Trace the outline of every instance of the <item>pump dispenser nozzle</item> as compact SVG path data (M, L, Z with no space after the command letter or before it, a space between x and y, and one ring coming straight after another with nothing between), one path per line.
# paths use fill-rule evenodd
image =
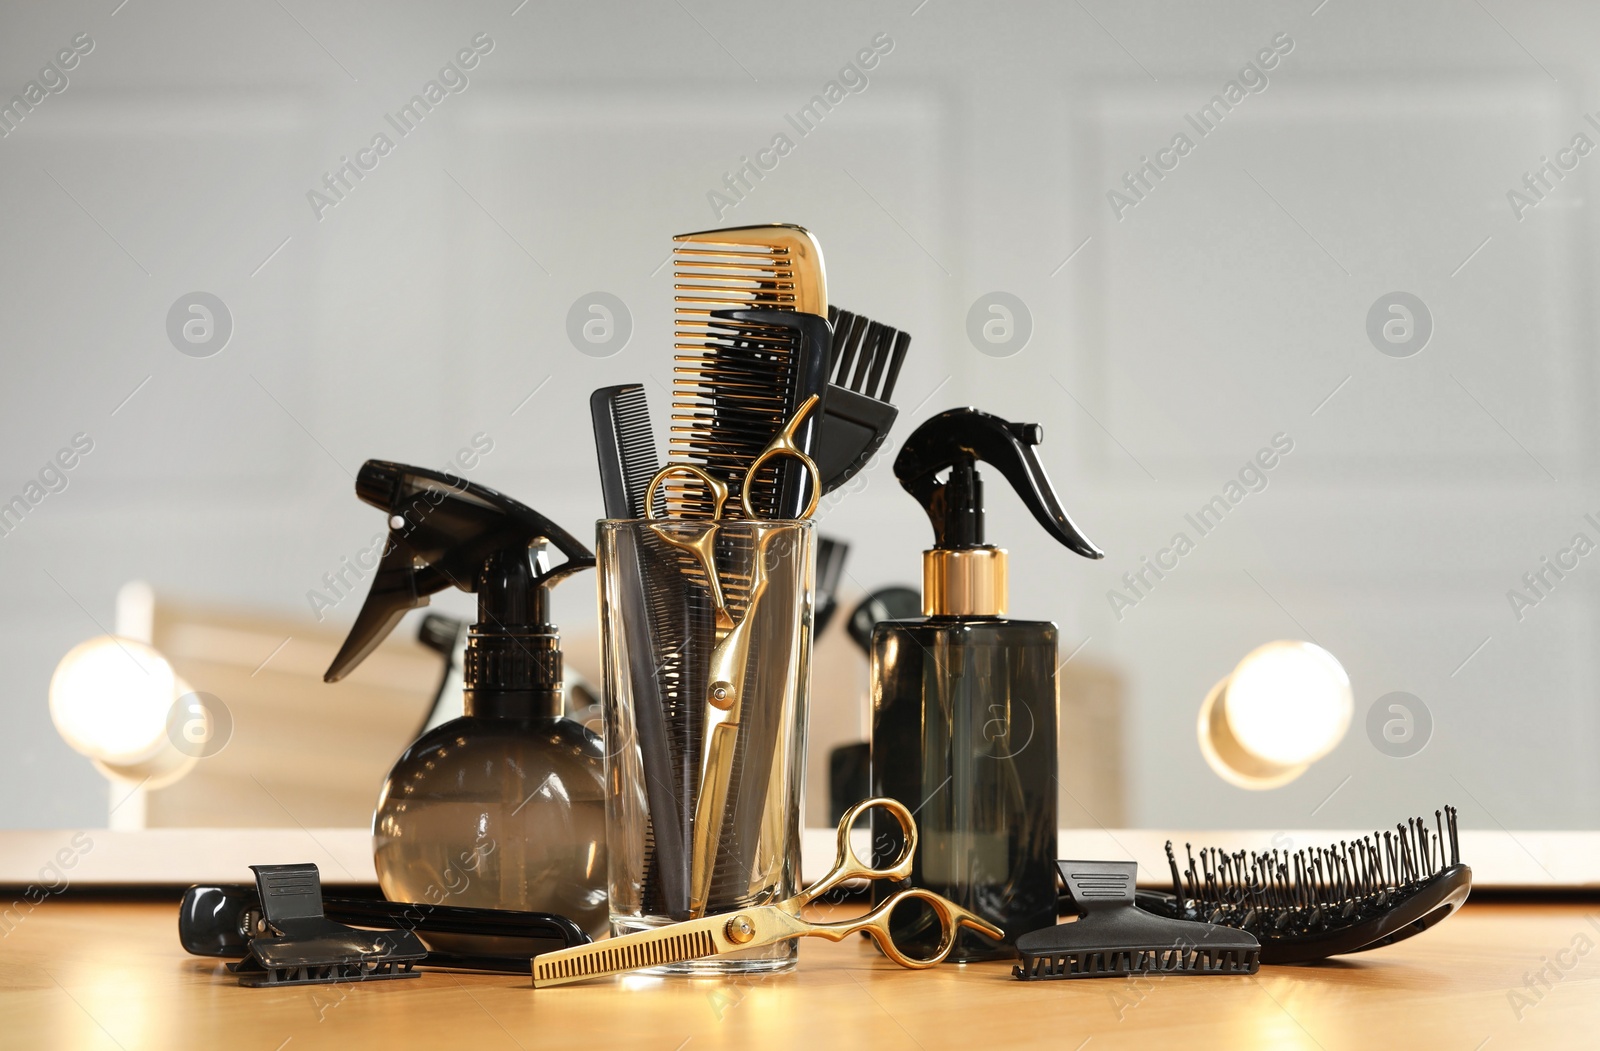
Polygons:
M1003 616L1006 606L1005 550L985 544L982 483L975 464L983 460L997 467L1049 535L1085 558L1102 558L1104 553L1082 534L1064 511L1033 448L1043 440L1043 428L1039 424L1015 423L969 407L945 411L925 421L908 437L893 466L902 486L924 506L935 531L935 547L924 553L924 613L930 616ZM948 475L942 482L938 476L948 469Z
M429 596L450 586L478 594L478 617L469 636L463 676L467 705L481 715L540 716L559 706L562 677L559 637L548 616L548 589L575 571L595 566L594 555L571 535L534 510L498 492L450 474L379 460L368 460L356 480L357 497L389 514L389 535L368 596L346 640L323 678L330 683L342 679L379 645L408 610L429 604ZM552 544L567 558L552 568L545 555Z

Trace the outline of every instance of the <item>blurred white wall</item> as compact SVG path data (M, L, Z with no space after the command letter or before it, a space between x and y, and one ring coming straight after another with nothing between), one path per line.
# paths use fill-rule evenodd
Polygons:
M1015 500L990 484L990 538L1012 550L1014 616L1058 620L1066 642L1125 676L1129 811L1137 824L1284 827L1369 825L1453 801L1481 827L1593 826L1600 818L1594 649L1600 560L1585 559L1518 620L1506 594L1581 531L1600 542L1600 488L1595 485L1594 218L1586 203L1600 156L1582 159L1533 206L1506 196L1582 132L1598 145L1600 9L1576 3L1266 4L839 3L783 7L691 0L680 3L101 3L0 6L0 100L19 92L82 33L86 51L0 142L0 501L22 494L60 448L86 433L94 448L1 539L0 826L50 827L103 821L103 782L50 729L45 688L58 655L109 625L116 586L138 576L168 593L310 615L307 593L382 526L351 494L352 473L370 455L443 467L480 433L494 442L468 476L518 496L585 536L599 510L585 401L595 385L644 380L662 422L670 373L670 234L733 223L799 221L823 240L833 300L916 334L898 396L906 424L960 403L1046 424L1042 453L1072 514L1109 557L1093 565L1049 544ZM1205 768L1194 742L1195 712L1209 687L1260 641L1309 636L1343 659L1356 687L1356 720L1344 745L1291 787L1260 795L1229 788ZM851 541L850 590L916 580L928 526L883 463L822 524ZM1365 729L1368 708L1397 690L1421 699L1434 723L1426 749L1405 759L1383 754ZM598 290L625 302L634 331L611 357L579 353L566 332L572 304ZM1420 354L1382 354L1368 334L1368 309L1395 290L1421 298L1434 329ZM221 298L234 328L211 356L182 354L169 334L169 310L195 290ZM1280 433L1294 446L1206 537L1185 522ZM1020 348L969 338L969 310L996 290L1022 301L1032 333ZM786 122L873 41L887 54L808 135ZM476 39L478 63L408 135L386 121ZM716 209L707 193L783 132L794 147L737 205ZM1187 122L1276 39L1281 55L1208 133ZM1182 530L1196 545L1129 609L1107 597ZM394 145L336 205L306 196L382 132ZM1134 205L1123 177L1182 133L1193 146ZM581 579L559 601L569 625L593 618L593 588ZM347 624L359 598L327 613Z

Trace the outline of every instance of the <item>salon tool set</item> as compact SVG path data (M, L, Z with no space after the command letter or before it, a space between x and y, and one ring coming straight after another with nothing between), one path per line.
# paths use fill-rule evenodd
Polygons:
M634 971L720 975L780 972L795 963L797 938L867 935L890 961L911 969L1021 956L1012 973L1023 980L1142 975L1250 975L1263 964L1303 962L1394 943L1440 922L1465 901L1472 875L1459 861L1455 811L1326 850L1257 853L1189 850L1183 869L1169 843L1172 893L1136 892L1134 862L1057 859L1057 627L1008 618L1007 552L987 540L981 465L998 472L1053 541L1085 559L1103 556L1068 515L1039 455L1043 428L966 407L941 412L917 425L894 457L893 475L926 514L935 538L923 555L923 588L879 590L851 613L847 631L871 660L872 738L835 756L837 859L825 877L802 888L798 855L813 639L834 615L849 544L816 536L812 516L881 452L899 413L892 400L912 342L907 333L831 303L820 243L802 226L772 224L682 234L672 238L673 370L667 426L657 435L643 384L602 386L589 397L603 507L594 552L545 515L497 491L448 473L370 459L356 477L356 496L383 514L390 530L366 600L324 678L337 683L372 653L406 613L452 586L477 597L461 660L462 716L426 730L397 761L379 795L372 838L383 901L323 897L315 865L255 865L256 885L191 887L180 911L180 941L195 955L232 957L241 984L270 986L412 978L431 967L529 974L538 989ZM564 715L561 637L550 616L551 588L590 567L599 583L604 739ZM847 884L870 886L870 910L846 920L808 918L806 909ZM452 663L463 625L440 617L424 630L425 643ZM1080 918L1057 924L1058 874ZM870 819L870 860L857 853L852 827Z
M769 774L783 729L794 724L796 697L747 688L773 533L748 534L723 523L807 520L823 496L858 472L884 442L897 412L890 400L909 347L910 335L829 304L821 248L811 233L797 226L774 225L681 234L673 240L675 347L667 464L660 466L642 385L602 388L592 394L591 407L607 518L654 520L622 567L623 618L648 624L648 654L630 654L626 670L649 810L643 892L647 910L682 920L736 905L748 896L748 871L771 804L755 786ZM815 581L823 622L842 568L845 545L823 541Z

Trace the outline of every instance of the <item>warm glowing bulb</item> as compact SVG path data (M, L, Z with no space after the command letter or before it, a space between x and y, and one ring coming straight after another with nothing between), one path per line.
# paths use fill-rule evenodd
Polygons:
M1248 654L1235 669L1226 690L1226 717L1235 737L1246 750L1269 762L1284 765L1307 764L1327 754L1342 738L1352 719L1353 702L1349 677L1331 653L1314 644L1299 641L1270 643Z
M1228 678L1214 687L1200 711L1199 734L1202 753L1216 772L1230 782L1248 788L1275 788L1299 776L1311 763L1331 752L1347 731L1352 717L1353 699L1348 675L1333 655L1319 646L1303 641L1277 641L1257 648L1242 659Z
M59 733L73 749L93 759L116 766L140 762L157 754L168 743L166 735L167 719L177 693L178 680L169 662L155 649L131 639L102 636L75 646L58 664L49 687L50 714Z

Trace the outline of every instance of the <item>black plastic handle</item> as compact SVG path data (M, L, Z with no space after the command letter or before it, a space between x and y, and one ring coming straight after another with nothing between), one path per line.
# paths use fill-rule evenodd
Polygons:
M596 565L592 552L568 532L533 509L497 491L445 472L374 459L366 462L359 471L355 488L359 499L388 513L390 532L367 597L345 641L323 678L330 683L344 678L383 641L408 611L428 604L430 596L452 585L468 593L478 590L480 569L498 552L525 552L538 541L548 541L566 556L566 561L537 573L529 582L535 587L552 585L574 572Z
M1032 447L1042 442L1043 432L1039 424L1015 423L973 408L956 408L941 413L923 422L906 441L895 461L895 472L904 487L925 507L934 528L938 546L962 546L951 541L955 513L974 514L981 520L981 496L974 494L976 508L957 506L964 501L946 501L946 486L955 483L958 470L970 476L975 462L989 462L1001 472L1046 532L1060 543L1084 557L1099 559L1105 554L1082 534L1066 513ZM951 468L951 482L939 482L938 473ZM977 535L981 544L981 526Z

